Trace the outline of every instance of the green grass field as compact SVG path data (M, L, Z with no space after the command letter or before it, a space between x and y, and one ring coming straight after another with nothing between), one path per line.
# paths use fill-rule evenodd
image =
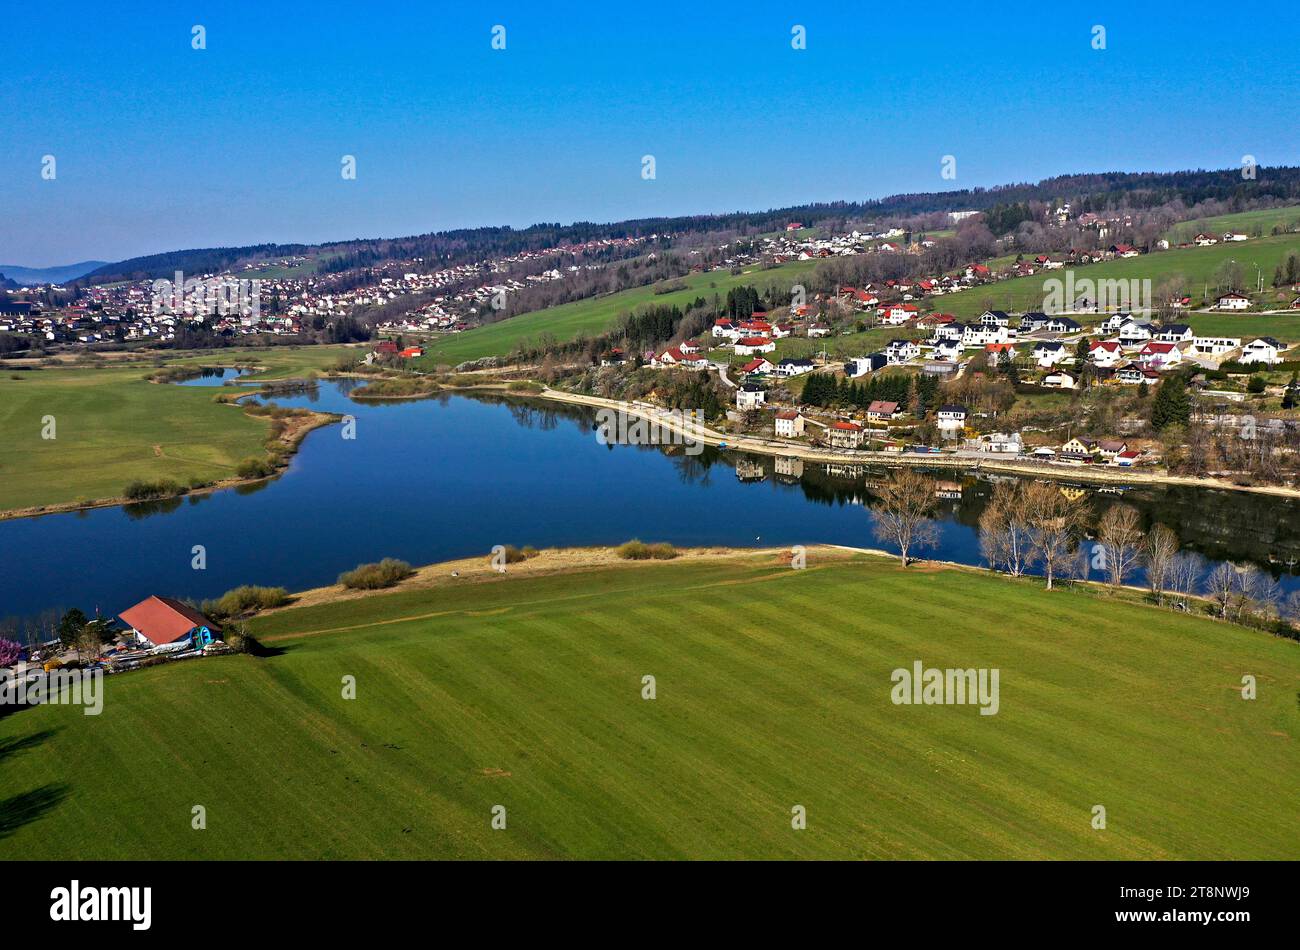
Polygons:
M1249 282L1253 283L1258 265L1267 283L1271 281L1276 267L1291 252L1300 252L1300 234L1257 239L1240 243L1197 248L1178 249L1083 266L1074 269L1075 280L1151 279L1153 294L1163 278L1175 274L1183 276L1194 302L1199 302L1206 282L1213 297L1215 271L1230 259L1241 263ZM964 318L974 317L991 307L1015 312L1043 309L1046 293L1043 282L1050 279L1066 280L1063 269L971 288L930 300L935 310Z
M250 456L264 457L269 421L246 416L239 407L214 403L214 390L155 384L143 379L147 369L138 366L97 369L49 369L0 375L0 431L5 449L0 455L0 510L118 497L130 481L169 478L185 484L192 479L215 480L232 476L237 463ZM43 439L44 418L53 416L55 439Z
M46 705L0 719L0 857L60 859L155 858L1078 858L1297 858L1300 850L1295 794L1300 784L1300 644L1083 591L1056 591L968 570L907 570L882 557L822 562L814 550L807 571L792 571L771 555L596 569L534 577L509 575L284 612L253 624L281 656L212 658L130 673L106 681L102 716ZM928 666L1000 669L1000 712L982 717L975 706L897 706L890 702L891 671L920 660ZM1259 699L1241 699L1241 677L1257 676ZM794 805L807 808L807 830L790 828ZM506 830L489 827L495 805L506 807ZM1107 829L1090 827L1096 804L1107 808ZM657 699L640 698L645 675L655 676ZM191 830L195 805L206 809L206 830ZM356 677L356 699L340 696L344 676Z
M752 284L761 288L773 283L794 285L800 276L811 272L820 261L792 262L770 269L748 268L739 276L722 271L691 275L682 279L688 289L656 295L652 286L635 288L604 296L582 300L524 314L496 323L429 341L424 358L412 362L420 369L431 370L442 363L451 365L487 356L508 354L521 344L535 342L547 334L560 341L570 341L581 335L594 335L613 327L621 315L645 304L686 306L699 296L711 301L715 294L724 301L728 289Z
M155 368L152 360L124 362L105 361L102 368L70 364L24 371L0 370L0 496L0 511L120 497L129 481L171 479L186 485L192 480L213 481L234 476L237 463L251 456L262 458L270 423L265 419L248 417L238 407L214 403L215 389L150 383L144 378ZM246 378L258 380L296 376L333 366L344 348L334 346L197 350L167 361L168 365L234 366L254 363L264 370ZM55 439L42 438L45 416L54 416Z
M1300 225L1300 205L1287 207L1234 213L1203 218L1177 224L1166 233L1165 237L1173 243L1190 242L1198 233L1207 232L1220 236L1229 231L1251 234L1258 230L1261 236L1269 235L1273 227L1294 228Z

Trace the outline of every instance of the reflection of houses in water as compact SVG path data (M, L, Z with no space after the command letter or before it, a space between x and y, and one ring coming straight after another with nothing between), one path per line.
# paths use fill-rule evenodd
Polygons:
M962 485L957 482L941 480L935 483L935 493L937 498L948 500L960 500L962 497Z
M864 465L848 464L836 464L832 463L822 465L823 471L828 475L836 477L857 479L865 477L867 469Z
M778 478L784 481L797 481L803 477L804 463L802 458L787 456L777 456L775 460L775 472Z
M738 459L735 466L737 479L743 482L750 481L761 481L766 479L766 472L761 461L746 459Z

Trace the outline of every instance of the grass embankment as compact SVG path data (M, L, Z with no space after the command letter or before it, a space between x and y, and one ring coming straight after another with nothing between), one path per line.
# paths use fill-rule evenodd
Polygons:
M1265 634L1082 591L1053 591L967 569L900 569L890 560L813 550L806 571L791 570L777 552L652 563L614 562L548 573L549 551L499 576L480 557L478 573L451 577L452 564L424 570L391 594L330 597L254 620L251 633L281 656L211 658L126 674L106 681L103 715L89 718L71 706L45 706L0 719L3 857L77 858L1295 858L1300 852L1294 796L1300 781L1299 647ZM973 706L896 706L890 700L891 672L919 660L932 667L999 668L1000 710L988 717ZM1241 677L1258 677L1258 699L1241 699ZM794 805L807 808L807 830L790 828ZM193 806L206 808L206 831L191 830ZM1105 831L1090 827L1096 804L1108 810ZM495 805L506 807L506 830L490 827ZM656 699L641 698L646 675L655 677ZM342 698L347 676L355 677L356 699Z
M766 287L769 282L797 283L799 277L810 272L819 261L792 262L773 268L747 267L739 276L722 271L690 275L681 279L686 289L656 295L653 284L603 296L577 301L516 316L496 323L428 341L424 357L412 362L418 368L429 371L440 365L451 365L488 356L506 356L522 344L539 342L546 335L563 342L575 339L580 335L595 335L615 326L620 315L647 304L687 306L699 296L711 301L716 294L724 302L728 289L748 285Z

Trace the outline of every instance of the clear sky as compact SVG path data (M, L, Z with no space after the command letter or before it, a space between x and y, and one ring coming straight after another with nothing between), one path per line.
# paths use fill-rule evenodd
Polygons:
M192 247L404 235L461 226L587 220L744 209L1023 181L1078 171L1238 167L1247 153L1264 165L1300 162L1294 2L1064 3L607 2L463 3L333 2L97 3L8 4L0 69L0 262L42 266ZM956 181L940 178L942 156L956 156ZM191 49L193 25L206 27L206 50ZM492 27L506 27L506 50L491 49ZM641 158L656 156L656 179L641 178ZM806 27L806 50L791 49L794 25ZM1106 50L1091 48L1093 25L1106 28ZM356 180L340 175L343 155L356 157ZM45 155L55 156L55 179L41 178Z

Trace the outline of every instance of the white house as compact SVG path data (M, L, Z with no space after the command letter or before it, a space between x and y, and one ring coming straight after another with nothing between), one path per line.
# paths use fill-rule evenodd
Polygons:
M943 339L934 344L933 351L933 358L939 360L957 361L961 356L964 348L959 341L948 339Z
M1242 345L1240 338L1225 338L1195 337L1192 344L1194 350L1197 354L1218 357L1238 348Z
M742 337L735 342L734 351L737 355L752 355L758 353L765 353L774 351L776 347L772 339L765 337Z
M844 369L845 375L851 378L856 378L878 370L884 368L889 362L888 358L882 353L875 353L862 357L853 358L845 364Z
M1110 368L1116 366L1122 358L1121 346L1117 340L1094 341L1089 348L1089 359L1093 364L1103 368Z
M832 446L838 448L858 448L863 441L864 431L863 427L853 422L838 420L827 427L827 437Z
M1046 375L1043 380L1043 386L1051 388L1070 389L1076 389L1076 378L1072 374L1062 371L1056 371Z
M1151 341L1146 344L1139 353L1139 360L1143 366L1156 370L1161 370L1171 368L1182 363L1183 357L1182 353L1174 343Z
M1215 309L1237 311L1246 310L1250 305L1250 298L1245 295L1233 292L1220 295L1217 299Z
M1181 324L1167 324L1157 328L1153 338L1161 342L1178 343L1191 342L1194 338L1194 332L1190 326Z
M947 438L954 438L963 430L967 416L967 410L964 406L957 404L947 404L940 407L937 414L937 425L941 433Z
M920 346L916 341L896 339L891 341L886 348L885 353L890 363L895 365L905 363L920 356Z
M766 391L759 385L752 383L747 383L740 386L736 391L736 404L738 409L743 410L755 409L760 407L766 402Z
M1036 344L1032 352L1033 357L1040 368L1049 368L1056 365L1069 357L1070 353L1065 345L1057 341L1047 341Z
M784 410L776 414L775 421L775 435L779 437L792 438L802 436L805 430L805 418L798 410Z
M1282 362L1280 354L1283 348L1282 344L1270 337L1256 338L1242 347L1242 354L1239 358L1239 362L1250 364L1256 363L1273 364Z
M709 365L707 358L697 352L693 354L684 352L681 347L674 347L651 359L651 368L682 368L694 370L706 370Z

